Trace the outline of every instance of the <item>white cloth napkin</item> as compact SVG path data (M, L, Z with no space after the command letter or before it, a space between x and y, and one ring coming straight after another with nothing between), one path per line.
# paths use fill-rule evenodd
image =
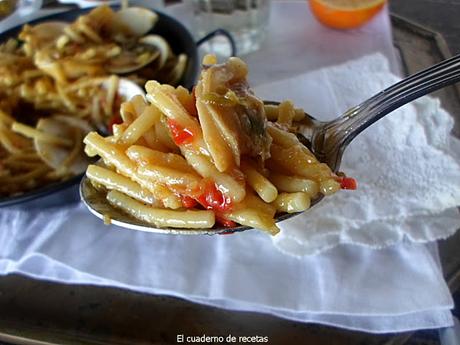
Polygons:
M453 303L436 259L436 247L404 241L380 250L353 245L343 244L318 255L297 257L276 250L270 237L258 231L251 231L229 236L172 236L138 232L105 225L79 204L71 207L42 210L21 210L14 207L0 210L0 273L5 274L15 272L38 278L68 283L107 285L151 293L173 295L196 302L235 310L258 311L304 322L314 322L373 332L395 332L426 328L446 327L452 325L451 309ZM304 76L301 83L287 80L277 86L276 92L280 95L286 88L295 100L300 96L308 97L309 112L331 117L339 113L341 99L340 85L331 83L332 78L321 78L330 73L326 70ZM376 56L334 68L334 74L343 75L353 78L353 74L347 73L354 65L369 66L366 78L390 84L394 78L384 71L384 58ZM366 95L357 85L362 76L358 74L349 82L357 93L347 92L348 102L354 104ZM438 218L439 222L433 227L443 230L447 218ZM341 201L342 196L359 192L345 192L329 199ZM336 230L330 224L324 223L320 231ZM363 194L363 177L351 170L360 181ZM276 99L277 95L272 93L265 98ZM260 87L258 91L263 93L266 88ZM344 169L352 168L345 164Z
M330 198L326 198L320 204L301 216L293 218L281 224L282 232L274 239L276 245L285 252L297 255L313 254L341 243L350 243L380 248L406 239L417 242L426 242L448 237L460 228L460 215L456 208L460 203L460 141L450 134L454 124L453 118L441 108L439 100L428 97L424 97L386 116L357 137L346 150L341 168L348 175L358 179L358 190L352 192L342 191ZM375 54L341 66L324 69L260 87L256 90L262 98L280 100L289 98L319 119L328 120L335 117L399 80L389 73L387 61L381 54Z

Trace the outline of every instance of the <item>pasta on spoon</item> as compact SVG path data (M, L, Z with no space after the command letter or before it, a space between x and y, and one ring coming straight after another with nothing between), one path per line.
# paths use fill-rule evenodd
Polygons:
M212 228L218 223L230 230L239 224L264 230L272 234L278 233L275 215L282 213L292 213L304 211L310 207L311 200L323 195L333 194L341 188L355 189L354 180L335 175L326 164L320 163L295 135L296 123L304 113L288 101L275 105L266 105L253 94L247 83L247 66L241 59L233 57L223 64L218 64L215 57L208 55L203 59L203 71L193 91L149 81L146 85L147 97L137 96L121 105L122 124L113 125L113 135L105 138L93 131L84 138L87 155L101 157L101 164L89 166L86 175L96 191L106 199L107 203L142 222L157 228L181 228L187 234L187 229Z

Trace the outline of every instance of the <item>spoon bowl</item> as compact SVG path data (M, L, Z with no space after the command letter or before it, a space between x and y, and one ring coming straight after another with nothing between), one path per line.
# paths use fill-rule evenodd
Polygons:
M332 121L324 122L318 120L306 113L303 119L298 122L299 128L297 135L302 144L309 148L319 161L327 164L333 172L338 172L345 149L348 145L358 134L377 121L394 110L418 98L441 88L460 81L460 54L421 71L393 85L360 104L346 111L343 115ZM202 235L225 234L244 231L252 228L247 226L238 226L230 228L217 226L211 229L194 229L156 228L151 224L134 219L123 212L111 206L105 199L105 192L98 191L92 185L88 178L84 177L80 185L80 195L84 203L93 214L102 219L109 219L112 224L128 229L167 234ZM276 222L280 222L303 213L280 214L276 218ZM322 196L312 200L310 208L322 201ZM277 105L277 102L266 101L265 104Z

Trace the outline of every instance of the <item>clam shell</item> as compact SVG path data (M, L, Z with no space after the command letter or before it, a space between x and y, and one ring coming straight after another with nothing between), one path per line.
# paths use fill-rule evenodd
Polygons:
M51 21L38 24L30 28L30 34L26 33L25 36L27 37L26 41L32 45L37 49L53 44L57 38L63 34L64 29L69 23L57 21Z
M65 147L47 142L39 139L35 138L34 143L37 153L45 163L54 169L59 170L65 160L69 155L73 148L74 147ZM41 118L37 123L36 128L40 131L64 138L73 138L75 127L59 118L49 117L51 118ZM70 165L68 171L75 175L84 172L89 162L84 153L82 144L82 149L81 151ZM84 135L83 130L82 132L82 138Z
M157 61L156 66L157 70L163 68L172 53L171 49L167 41L163 37L156 35L148 35L139 39L138 43L148 48L148 51L152 52L150 57L144 61L140 62L136 61L137 57L134 52L127 51L123 52L119 55L111 60L111 64L105 68L108 72L116 74L124 74L133 72L142 68L156 61Z
M147 60L140 62L136 61L138 56L134 53L129 51L125 51L116 57L110 60L110 65L106 66L106 70L110 73L115 74L124 74L133 72L140 69L156 60L160 56L160 52L158 51L153 52Z
M132 34L138 37L143 36L153 28L158 19L158 15L154 12L150 10L144 8L136 7L128 7L130 8L122 9L115 13L115 20L121 23L129 29Z
M142 37L139 41L140 43L151 46L156 47L160 53L160 55L158 69L161 69L165 64L172 52L170 47L167 41L162 37L158 35L149 35Z

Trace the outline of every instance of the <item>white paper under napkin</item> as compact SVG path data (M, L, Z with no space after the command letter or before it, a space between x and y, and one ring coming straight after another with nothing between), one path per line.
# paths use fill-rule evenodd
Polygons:
M307 213L282 223L282 231L275 239L275 244L283 251L297 255L312 254L341 243L351 243L379 248L406 239L418 242L425 242L448 237L460 227L460 215L456 209L460 204L460 141L450 135L454 122L452 117L440 107L439 99L424 97L387 116L358 136L346 150L341 168L348 175L357 178L359 187L357 191L338 193L331 198L327 198ZM382 55L376 54L341 66L320 70L257 88L258 95L265 99L281 100L289 98L319 119L328 120L335 117L397 81L397 77L390 75L387 61Z
M434 328L452 325L451 309L453 303L436 259L432 254L435 247L403 241L385 249L376 250L354 245L342 245L315 256L294 257L283 253L275 248L270 237L260 231L251 231L229 236L172 236L138 232L105 225L80 204L70 207L36 211L32 210L22 211L17 208L1 209L0 214L0 274L16 272L38 278L68 283L107 285L151 293L173 295L197 302L230 309L264 312L303 322L314 322L373 332L394 332L425 328ZM323 78L330 72L322 71L309 75L315 79L303 78L305 83L286 81L273 94L264 96L275 100L281 92L289 91L295 100L304 94L312 113L333 115L344 105L338 88L349 87L357 93L347 92L348 101L353 104L366 96L356 81L348 80L350 86L331 83L333 78ZM380 56L358 62L363 67L370 64L366 78L387 83L394 79L381 72L386 65ZM433 228L445 233L458 222L457 214L451 213L452 225L448 224L446 214L443 218L437 215L438 223L432 222ZM345 75L357 62L336 68L334 74ZM364 189L363 176L352 171L360 181L360 194ZM353 192L345 192L329 199L339 200ZM426 128L426 134L436 138L435 132ZM329 229L327 222L322 229ZM440 135L437 142L444 140Z

